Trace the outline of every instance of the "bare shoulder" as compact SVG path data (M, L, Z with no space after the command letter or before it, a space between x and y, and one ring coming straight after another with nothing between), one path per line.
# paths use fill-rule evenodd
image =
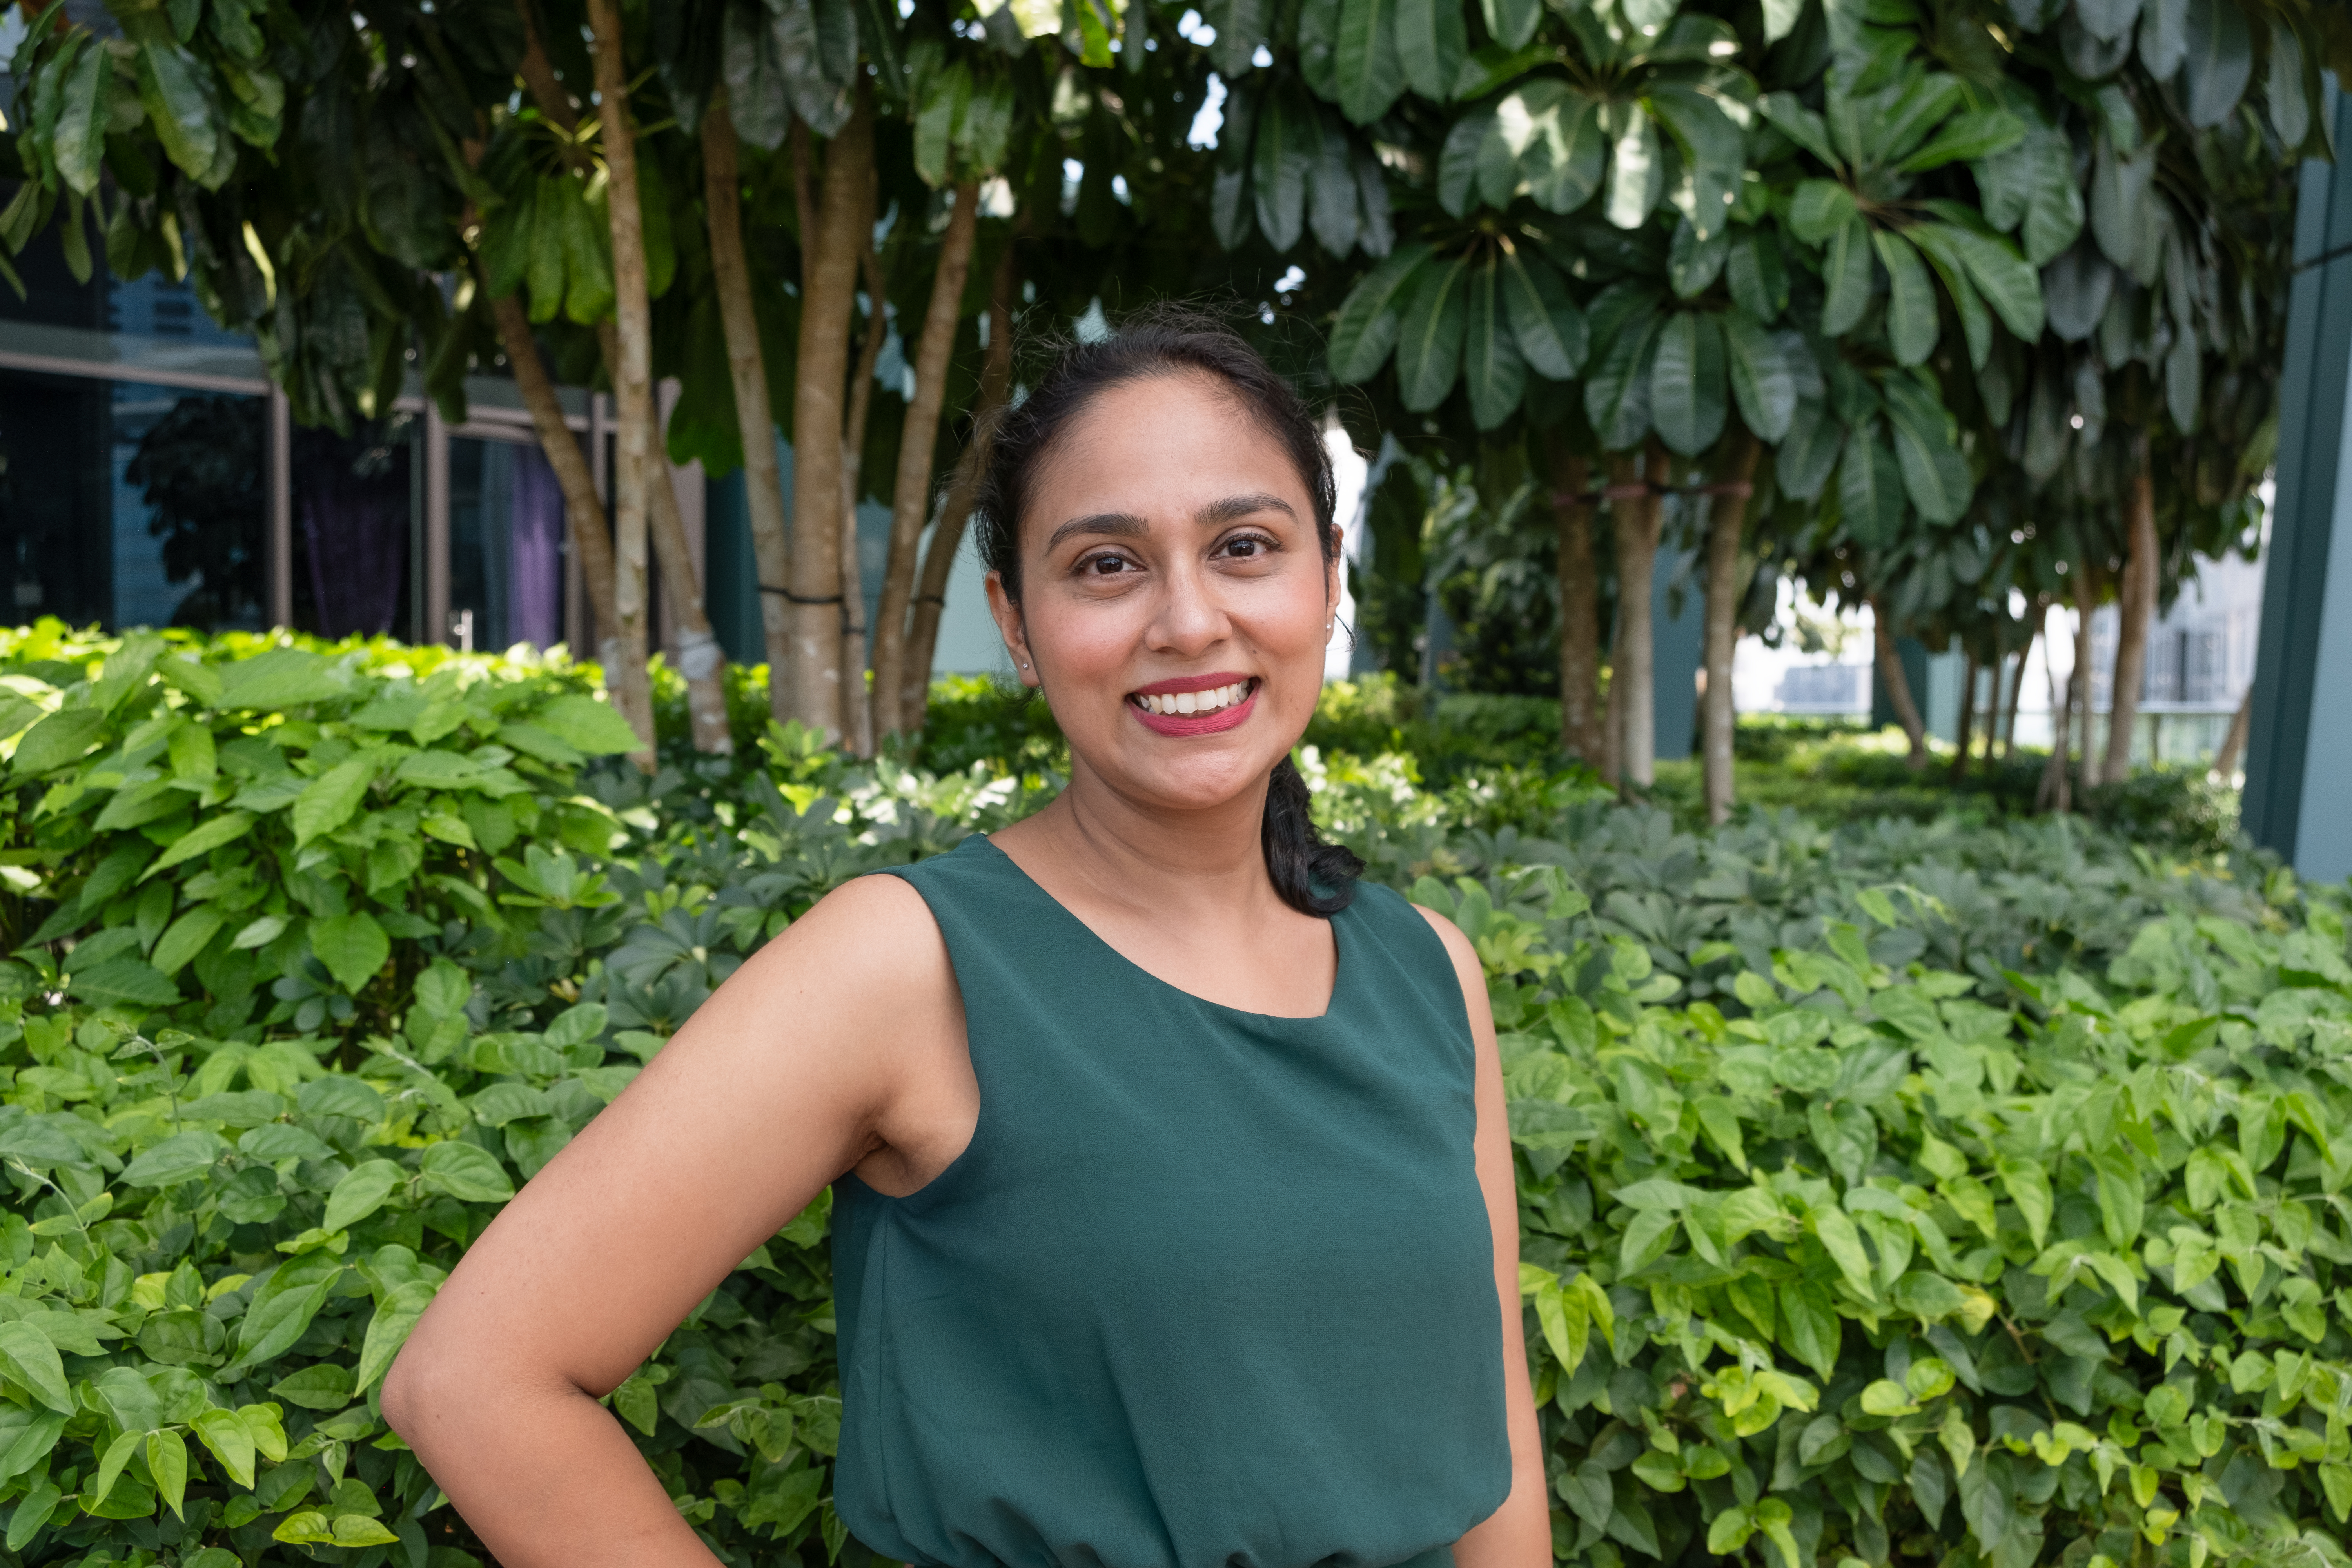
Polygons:
M945 943L926 900L910 884L896 875L869 875L854 879L832 890L748 962L739 978L751 978L755 985L803 979L852 991L879 984L902 996L930 983L950 984L952 974Z
M1429 924L1446 949L1455 969L1474 1035L1483 1054L1493 1033L1491 1007L1486 991L1482 963L1469 938L1449 919L1426 907L1415 904L1413 908Z
M1450 919L1424 906L1415 904L1412 907L1426 921L1446 948L1457 969L1468 973L1479 973L1480 963L1475 948L1468 938Z

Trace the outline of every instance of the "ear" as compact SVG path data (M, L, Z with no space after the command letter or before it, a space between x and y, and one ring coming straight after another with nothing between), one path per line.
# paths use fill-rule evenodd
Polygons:
M1016 666L1015 674L1024 686L1037 686L1042 682L1027 643L1024 616L1005 591L1000 572L992 570L987 574L985 583L991 614Z

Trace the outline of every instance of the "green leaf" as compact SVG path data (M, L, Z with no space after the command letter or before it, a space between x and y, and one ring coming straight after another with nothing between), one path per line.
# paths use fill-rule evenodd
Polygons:
M1467 314L1467 257L1456 257L1422 269L1403 313L1396 353L1399 393L1405 408L1419 413L1436 407L1451 389L1459 368Z
M199 1413L190 1421L190 1427L236 1484L249 1489L254 1485L256 1450L253 1437L243 1421L235 1413L214 1406Z
M222 145L222 134L205 80L203 65L185 48L176 42L150 40L140 44L137 59L137 80L142 103L167 158L184 174L202 182L211 173Z
M1868 226L1858 213L1852 215L1831 237L1822 273L1828 289L1822 317L1822 332L1832 337L1842 336L1858 324L1872 298L1874 276L1873 251Z
M1667 190L1664 158L1655 125L1639 103L1619 101L1609 104L1602 111L1602 129L1608 143L1609 167L1601 212L1608 222L1622 229L1636 229L1648 220Z
M171 981L148 963L125 955L109 960L70 972L65 990L83 1001L98 1005L130 1002L152 1006L166 1006L180 1000L180 993Z
M1481 0L1482 16L1489 34L1504 49L1517 50L1528 46L1540 22L1543 9L1539 0Z
M184 1437L176 1430L167 1428L148 1433L145 1444L146 1459L156 1490L176 1517L182 1517L188 1471L188 1458Z
M379 767L375 758L363 755L341 763L311 782L295 802L290 814L298 847L343 826L353 816Z
M171 976L205 949L225 922L225 916L217 907L202 904L180 916L158 939L152 956L153 966L161 975Z
M331 1253L322 1250L307 1253L278 1267L257 1289L239 1327L236 1363L220 1374L224 1379L236 1371L272 1361L283 1354L301 1337L343 1272L344 1263Z
M2028 1226L2037 1248L2043 1247L2054 1208L2047 1173L2039 1162L2016 1158L2002 1158L1996 1163L1996 1173Z
M1866 1300L1876 1298L1873 1268L1853 1220L1842 1210L1827 1203L1812 1207L1806 1221L1850 1286Z
M83 1494L85 1499L102 1504L110 1495L128 1465L142 1445L146 1434L139 1431L124 1431L112 1440L103 1454L98 1469Z
M1853 195L1843 185L1827 179L1810 179L1800 182L1790 203L1789 230L1806 245L1820 246L1853 220L1857 211Z
M1652 364L1650 398L1652 421L1660 437L1672 450L1693 457L1711 446L1721 432L1727 410L1725 354L1720 329L1715 316L1696 311L1676 311L1668 318L1659 335Z
M1259 228L1277 253L1295 245L1303 231L1307 187L1321 153L1322 129L1310 105L1297 100L1293 91L1270 90L1258 118L1253 150L1252 192Z
M1496 125L1501 150L1514 164L1515 183L1523 183L1531 199L1549 212L1564 215L1580 210L1601 188L1607 171L1610 151L1600 102L1558 81L1546 79L1528 83L1497 103Z
M1884 548L1899 537L1905 504L1901 474L1896 459L1879 437L1874 418L1851 431L1838 470L1840 508L1849 534L1866 548Z
M585 755L620 754L636 750L640 743L625 720L608 703L585 695L572 694L558 698L529 716L531 721Z
M1817 1279L1804 1279L1781 1286L1776 1294L1786 1345L1790 1352L1826 1381L1834 1375L1841 1347L1842 1323L1828 1286Z
M1446 102L1469 49L1462 8L1454 0L1396 0L1394 21L1397 53L1408 87L1423 98L1437 103Z
M76 1413L77 1405L66 1380L59 1353L47 1336L33 1324L20 1319L0 1324L0 1372L47 1408L68 1417Z
M337 1363L320 1363L304 1368L271 1384L270 1392L282 1399L309 1410L326 1412L339 1411L351 1405L355 1394L352 1370Z
M390 939L373 917L362 910L347 914L326 917L311 921L309 933L311 950L341 986L355 995L381 971L390 955Z
M1956 162L1990 157L2020 143L2026 134L2025 121L2000 108L1962 112L1948 121L1931 141L1901 161L1898 166L1905 173L1922 173Z
M80 50L65 81L62 107L49 148L68 189L87 197L96 190L102 175L114 72L111 53L95 39L92 46Z
M1440 151L1436 193L1441 208L1458 218L1468 211L1473 195L1480 193L1482 166L1499 160L1504 174L1510 174L1508 146L1501 142L1496 113L1492 110L1476 110L1455 121ZM1500 195L1507 200L1507 188Z
M1677 223L1670 243L1668 268L1669 284L1675 296L1688 300L1704 292L1720 275L1730 249L1731 231L1728 227L1719 228L1712 238L1702 238L1697 229L1686 216Z
M1270 37L1267 0L1211 0L1201 8L1203 16L1215 29L1217 37L1210 51L1213 63L1229 81L1239 79L1252 68L1252 59L1256 47Z
M1874 248L1890 279L1890 292L1886 316L1888 335L1895 362L1904 367L1922 363L1932 351L1939 335L1939 321L1934 295L1924 262L1912 244L1892 230L1873 231Z
M1352 123L1366 124L1385 113L1405 89L1404 68L1396 50L1394 17L1397 0L1342 0L1336 58L1341 110Z
M419 1169L425 1187L468 1203L502 1203L513 1197L514 1188L496 1157L472 1143L452 1140L428 1145L422 1158Z
M1942 230L1983 299L2011 333L2028 344L2038 339L2043 327L2044 312L2040 280L2034 269L2007 240L1956 227Z
M1794 93L1783 89L1764 96L1758 107L1769 124L1834 170L1842 164L1832 147L1822 115L1805 106Z
M1788 432L1798 403L1796 384L1777 341L1745 310L1734 310L1722 318L1729 381L1744 426L1766 443L1778 443Z
M1542 258L1516 248L1501 257L1501 286L1514 334L1525 363L1539 374L1559 381L1571 381L1581 368L1590 345L1586 320L1571 300L1559 274Z
M1675 142L1691 183L1686 215L1702 239L1712 239L1725 228L1737 201L1746 160L1744 133L1714 99L1690 86L1664 81L1654 87L1647 100L1650 110Z
M1991 320L1945 226L1927 223L1911 228L1906 235L1934 268L1961 321L1972 369L1981 372L1989 360L1991 345Z
M1933 523L1954 522L1965 512L1974 486L1955 443L1948 416L1929 393L1906 378L1894 377L1885 384L1885 397L1905 488L1922 518Z
M1508 316L1496 262L1491 260L1470 274L1463 364L1463 374L1475 420L1480 430L1492 430L1517 412L1525 383L1525 367Z
M126 1186L167 1187L201 1176L228 1152L228 1145L216 1132L196 1128L165 1138L143 1150L123 1168L120 1179Z
M1759 322L1769 325L1787 305L1789 295L1788 273L1778 242L1763 229L1734 230L1727 263L1727 279L1734 301Z
M1356 244L1360 226L1360 198L1350 142L1341 125L1326 111L1318 111L1322 133L1315 161L1309 204L1309 223L1318 243L1333 257L1345 257Z
M1587 416L1605 450L1624 450L1639 443L1651 426L1651 358L1664 321L1654 307L1646 304L1621 321L1602 355L1600 368L1586 376L1584 394Z
M355 1392L371 1391L388 1369L438 1288L430 1280L417 1279L400 1284L379 1305L366 1333L355 1379Z
M2186 17L2186 46L2180 97L2182 110L2191 125L2201 130L2217 126L2235 109L2250 81L2252 68L2252 34L2244 14L2233 0L2189 0Z
M105 713L89 708L64 708L34 724L19 741L10 763L14 773L37 776L82 758L103 736L108 723Z
M2294 31L2275 18L2271 25L2271 52L2265 74L2265 90L2271 121L2284 145L2291 151L2300 148L2311 132L2312 106L2305 90L2302 48Z
M377 1210L406 1178L406 1173L392 1160L377 1159L360 1163L339 1179L330 1193L320 1226L329 1231L343 1230Z

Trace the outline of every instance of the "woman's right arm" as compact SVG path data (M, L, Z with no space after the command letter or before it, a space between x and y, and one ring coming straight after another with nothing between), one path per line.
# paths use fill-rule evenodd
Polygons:
M713 1562L601 1398L625 1379L727 1275L836 1177L876 1151L936 1140L945 1094L939 1067L962 1056L962 1017L944 943L920 896L897 877L869 877L839 889L752 958L714 994L635 1080L519 1194L466 1254L417 1326L383 1384L383 1411L478 1534L508 1568L709 1564Z

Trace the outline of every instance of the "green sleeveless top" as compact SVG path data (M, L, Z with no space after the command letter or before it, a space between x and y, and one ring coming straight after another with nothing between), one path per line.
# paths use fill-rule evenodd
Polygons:
M1370 884L1335 918L1339 973L1327 1014L1307 1019L1250 1014L1202 1000L1145 973L1093 933L982 835L952 852L896 871L923 894L943 933L963 1003L981 1110L968 1149L917 1194L894 1199L845 1174L836 1185L834 1245L843 1415L834 1503L847 1530L882 1557L942 1568L1372 1568L1422 1557L1449 1563L1451 1543L1502 1505L1511 1483L1491 1233L1474 1163L1474 1046L1458 979L1443 943L1406 900Z

